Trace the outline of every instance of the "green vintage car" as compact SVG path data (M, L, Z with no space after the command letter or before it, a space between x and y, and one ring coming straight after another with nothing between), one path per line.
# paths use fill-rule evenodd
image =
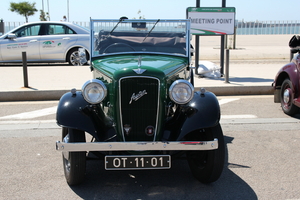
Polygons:
M193 70L191 66L190 20L131 20L122 18L118 20L103 20L91 19L90 23L91 31L91 64L90 68L93 72L93 79L84 83L81 91L72 90L62 96L59 102L57 113L57 124L62 127L62 141L56 143L56 149L62 152L65 176L69 185L80 184L85 178L86 156L92 154L104 160L105 170L112 170L170 169L173 159L186 159L195 178L204 183L215 182L220 176L224 167L225 148L222 130L219 122L220 118L220 109L218 101L215 95L202 89L194 92L193 79ZM86 142L88 136L92 142Z

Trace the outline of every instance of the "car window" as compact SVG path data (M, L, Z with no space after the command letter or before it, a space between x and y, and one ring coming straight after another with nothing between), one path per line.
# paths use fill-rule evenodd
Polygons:
M76 34L73 30L68 27L64 25L49 25L49 30L48 34L50 35L65 34Z
M15 33L17 37L35 36L39 35L40 27L42 26L38 25L33 25L31 26L26 26L21 28L14 32Z

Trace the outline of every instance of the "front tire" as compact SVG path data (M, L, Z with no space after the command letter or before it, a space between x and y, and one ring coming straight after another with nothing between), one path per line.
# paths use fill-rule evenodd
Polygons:
M214 138L218 138L218 149L214 150L202 151L193 151L187 152L187 158L190 169L194 177L198 180L203 183L210 183L215 181L219 179L223 170L225 157L225 147L223 133L220 124L216 126L208 129L204 129L203 132L197 132L192 136L194 140L203 141L213 140Z
M294 98L292 82L288 79L285 79L283 83L282 84L280 93L281 101L281 106L284 113L291 116L299 112L299 108L293 104L293 100Z
M75 185L79 184L83 182L85 177L86 163L86 152L64 152L62 153L63 157L63 160L64 172L66 180L69 185ZM62 131L62 138L64 142L85 142L85 135L84 131L82 131L74 129L63 128Z

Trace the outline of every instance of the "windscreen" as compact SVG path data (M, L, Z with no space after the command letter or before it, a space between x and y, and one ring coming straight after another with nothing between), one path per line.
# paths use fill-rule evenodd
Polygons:
M137 53L171 54L174 55L188 57L189 53L189 20L95 20L91 19L91 33L92 41L91 47L92 57L114 54Z

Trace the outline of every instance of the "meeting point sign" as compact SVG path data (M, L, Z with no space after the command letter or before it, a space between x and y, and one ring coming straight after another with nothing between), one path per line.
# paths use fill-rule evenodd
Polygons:
M195 35L230 35L234 34L235 18L235 8L233 7L225 7L227 8L221 7L191 7L187 8L187 18L191 20L191 33Z

